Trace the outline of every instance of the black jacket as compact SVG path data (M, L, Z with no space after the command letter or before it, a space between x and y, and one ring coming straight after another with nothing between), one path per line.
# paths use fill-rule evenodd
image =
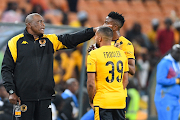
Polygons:
M8 43L5 53L2 65L2 71L1 69L2 76L4 83L3 83L8 93L12 88L22 101L33 101L46 99L50 99L53 97L54 93L54 87L55 85L53 77L53 53L59 49L72 48L79 44L80 43L84 42L90 39L94 36L93 28L88 28L84 30L76 33L60 35L50 34L39 36L39 39L35 40L33 36L27 32L26 28L23 34L18 35L12 38Z

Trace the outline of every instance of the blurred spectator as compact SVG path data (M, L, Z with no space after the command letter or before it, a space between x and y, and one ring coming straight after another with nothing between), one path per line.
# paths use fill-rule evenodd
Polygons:
M44 15L45 23L48 23L56 25L62 25L63 18L63 14L60 10L56 9L50 9L52 10L47 10Z
M32 13L37 13L41 15L44 15L44 11L41 5L40 4L36 4L33 6Z
M145 47L149 49L150 47L150 46L149 42L150 44L149 40L146 35L141 32L141 25L138 23L134 23L134 24L131 30L127 31L126 36L127 40L128 38L133 44L133 42L137 42L141 47Z
M178 119L180 108L179 99L180 101L180 62L179 64L180 58L180 46L179 44L175 44L172 48L170 54L166 55L159 63L157 67L156 80L156 89L154 99L156 108L158 115L158 120L178 120Z
M0 50L0 71L1 71L1 67L4 55ZM2 81L1 72L0 74L0 84Z
M130 80L128 86L127 85L128 91L127 89L128 94L129 104L127 108L127 112L126 115L127 120L135 120L137 119L137 115L140 105L139 106L140 102L140 96L138 90L137 91L137 86L135 85L133 80Z
M141 96L147 94L145 93L146 91L148 78L150 66L148 54L148 50L145 48L143 48L140 54L141 55L136 58L138 58L137 61L137 69L136 74L137 72L137 78L139 82L140 92Z
M78 19L82 27L87 27L88 26L87 21L88 23L88 15L86 11L79 11L77 14Z
M174 33L172 29L171 30L172 20L169 18L167 18L164 20L165 28L158 31L157 36L157 41L158 47L160 51L162 56L165 55L166 52L170 50L174 43Z
M8 99L9 95L6 91L6 90L2 83L0 85L0 120L12 120L12 114L13 108L12 110L13 106L12 103L11 105Z
M71 78L66 81L67 87L67 88L61 95L63 99L67 99L65 105L66 106L63 111L64 113L68 118L70 120L76 119L78 116L78 111L79 113L78 106L79 108L78 100L76 96L77 90L79 89L79 85L78 81L74 78ZM69 108L69 109L67 108L68 106Z
M76 13L74 12L70 12L68 13L68 17L69 25L72 27L81 27L81 25L79 21Z
M175 21L173 25L175 29L174 34L175 44L180 44L180 21L178 20L179 21Z
M44 11L48 9L48 0L30 0L30 1L33 6L37 6L37 5L41 6L41 7ZM39 12L39 14L40 14L40 13ZM41 15L42 15L42 14L41 13Z
M51 103L52 116L52 120L57 120L57 111L56 107L54 103Z
M63 110L64 105L64 101L62 97L60 96L62 95L56 94L55 98L52 102L55 106L57 111L58 117L56 117L60 119L61 118L62 120L61 116L65 116L63 114L62 108Z
M67 0L68 2L69 10L72 12L77 12L77 6L78 0Z
M21 15L21 11L19 11L17 2L13 1L15 2L9 2L8 5L7 10L3 13L1 21L4 22L14 22L19 23L17 22L22 22L23 16Z
M151 23L152 27L152 29L147 35L150 41L153 46L153 47L157 47L157 40L156 42L157 35L157 31L159 27L159 20L155 18L154 18Z

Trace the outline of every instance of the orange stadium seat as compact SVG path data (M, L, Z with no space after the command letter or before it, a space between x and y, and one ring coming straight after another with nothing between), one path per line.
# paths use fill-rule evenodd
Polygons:
M171 15L171 11L174 10L175 10L176 6L176 2L172 1L163 1L163 3L162 1L160 5L162 10L162 11L165 17L166 16L170 16Z

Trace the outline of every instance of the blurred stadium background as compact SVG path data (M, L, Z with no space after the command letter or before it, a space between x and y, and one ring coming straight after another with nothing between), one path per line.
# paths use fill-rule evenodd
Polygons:
M8 40L17 34L22 33L25 27L24 22L25 17L30 13L36 12L40 14L44 17L46 25L45 33L50 33L61 34L75 32L84 29L84 27L95 27L103 25L104 21L109 12L114 11L122 14L125 18L125 23L120 32L124 36L128 38L133 44L135 49L136 63L136 72L135 76L129 76L129 80L131 85L130 87L138 91L140 98L141 99L135 102L137 110L135 110L137 116L136 120L147 120L145 119L154 120L158 118L154 104L154 95L156 83L156 66L159 61L165 54L162 54L157 42L158 31L165 28L164 21L170 19L172 23L171 29L172 29L174 35L172 39L173 43L179 43L180 41L179 33L180 29L179 19L180 15L180 0L1 0L0 7L0 64L2 61L4 51ZM79 112L80 116L78 118L87 112L90 108L87 97L86 84L85 61L87 52L86 51L88 46L94 43L93 39L86 43L78 45L75 49L67 50L62 50L55 53L54 58L54 77L56 85L55 89L59 95L67 88L65 82L70 78L75 78L80 82L79 91L77 95L80 102ZM153 31L153 26L157 26L156 31ZM2 82L2 78L0 76L0 82Z

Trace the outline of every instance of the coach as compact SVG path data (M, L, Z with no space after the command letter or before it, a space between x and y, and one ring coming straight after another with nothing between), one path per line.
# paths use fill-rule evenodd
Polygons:
M44 20L42 16L36 13L32 13L27 16L25 20L26 27L23 33L16 36L11 39L8 43L3 60L1 74L2 72L3 83L6 89L9 94L9 99L10 103L15 104L18 102L23 106L22 110L22 114L20 120L52 120L51 109L51 100L54 96L54 87L55 85L53 77L53 53L59 49L63 49L72 48L76 46L80 43L84 42L92 38L95 34L96 28L88 28L82 31L72 34L57 35L53 34L44 34L45 25Z

